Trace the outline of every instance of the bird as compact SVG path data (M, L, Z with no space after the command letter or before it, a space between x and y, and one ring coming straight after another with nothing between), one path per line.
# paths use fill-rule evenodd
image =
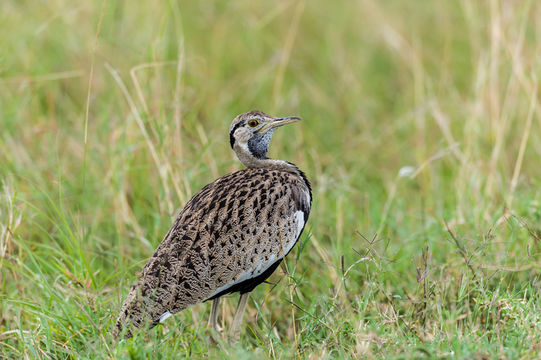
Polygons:
M238 342L240 335L242 320L250 292L273 273L299 240L308 219L312 202L312 187L304 172L291 162L266 157L270 143L276 128L302 120L297 116L273 117L259 110L254 110L234 117L229 129L230 146L245 168L225 175L206 185L188 201L146 265L124 301L113 331L114 339L121 334L123 338L130 338L137 328L151 328L176 313L198 303L213 300L208 325L218 331L217 317L220 299L223 295L239 292L240 297L228 334L230 342Z

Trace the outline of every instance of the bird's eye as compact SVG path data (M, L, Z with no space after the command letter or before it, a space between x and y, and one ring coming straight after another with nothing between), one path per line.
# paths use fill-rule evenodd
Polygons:
M248 125L253 128L257 126L258 124L259 126L259 121L255 119L251 119L248 121Z

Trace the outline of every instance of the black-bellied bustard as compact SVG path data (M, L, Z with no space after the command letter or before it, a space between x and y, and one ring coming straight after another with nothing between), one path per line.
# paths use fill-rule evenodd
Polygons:
M299 121L299 117L272 117L260 111L252 111L237 116L232 122L229 133L230 143L238 158L248 168L225 175L207 185L191 198L180 213L166 236L144 268L140 277L129 293L123 305L114 330L115 336L124 331L124 336L131 336L134 327L151 326L163 321L170 316L196 303L213 300L209 324L216 329L219 298L227 293L240 292L240 298L229 333L231 341L237 341L240 335L240 327L249 294L255 287L269 277L297 242L307 221L311 205L311 186L303 172L293 164L286 161L266 158L268 147L274 132L280 126Z

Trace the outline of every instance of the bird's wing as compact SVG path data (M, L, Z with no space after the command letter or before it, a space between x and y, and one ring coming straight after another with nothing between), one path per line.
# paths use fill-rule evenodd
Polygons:
M255 169L246 186L239 187L236 194L231 200L230 208L243 210L226 213L222 224L219 220L214 227L218 231L214 238L218 245L214 245L207 255L212 268L210 279L214 289L212 293L206 300L221 296L230 292L248 292L268 277L291 250L301 235L310 210L311 195L309 189L298 176L285 172Z

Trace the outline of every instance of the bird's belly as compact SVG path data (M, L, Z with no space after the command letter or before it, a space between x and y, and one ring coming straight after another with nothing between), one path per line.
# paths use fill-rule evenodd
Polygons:
M227 245L214 251L212 255L213 260L209 265L211 283L214 290L207 299L211 298L218 294L235 285L256 277L262 274L274 264L284 258L291 250L300 236L304 226L304 212L297 211L290 216L282 218L278 226L259 226L251 235L237 236L233 234L228 237Z

